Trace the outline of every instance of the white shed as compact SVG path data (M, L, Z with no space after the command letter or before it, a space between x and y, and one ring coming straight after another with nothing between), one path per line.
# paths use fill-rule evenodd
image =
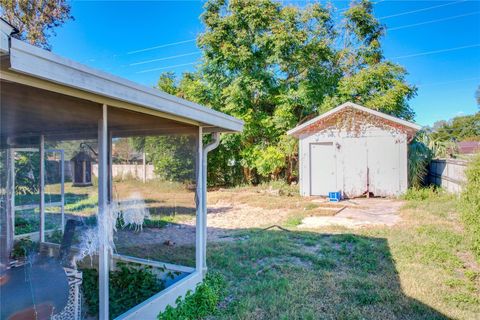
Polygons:
M329 192L340 191L344 197L356 197L369 194L382 197L399 195L406 191L408 185L407 168L408 144L421 127L416 124L349 102L347 102L290 130L287 134L299 138L299 175L300 193L305 196L328 195Z

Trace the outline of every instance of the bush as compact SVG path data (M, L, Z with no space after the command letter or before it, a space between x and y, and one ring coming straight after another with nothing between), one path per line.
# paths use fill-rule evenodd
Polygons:
M28 256L31 252L34 252L38 250L38 243L33 241L28 237L26 238L22 238L19 240L15 242L11 255L13 259L21 259Z
M137 268L127 264L117 263L118 270L110 272L109 291L109 306L110 318L115 318L131 308L149 298L160 291L164 288L164 283L156 278L150 267ZM98 294L98 272L94 269L86 269L81 271L83 272L83 281L82 286L86 304L88 308L87 312L91 315L96 315L98 312L99 299Z
M214 314L218 311L218 305L225 295L225 288L226 286L224 278L218 273L209 273L204 281L197 286L196 290L193 294L189 291L183 300L179 297L176 302L177 306L175 307L167 306L166 310L158 315L158 320L194 320L201 319Z
M471 238L473 252L477 260L480 261L480 154L478 154L469 165L469 166L466 172L467 179L467 183L461 195L460 208L462 219Z
M426 177L428 173L428 165L432 157L432 153L427 144L428 136L422 131L416 134L416 138L409 144L408 149L408 175L409 185L415 188L418 188L424 185Z

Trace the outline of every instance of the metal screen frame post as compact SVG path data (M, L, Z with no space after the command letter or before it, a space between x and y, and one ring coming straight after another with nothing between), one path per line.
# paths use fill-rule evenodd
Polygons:
M60 150L60 159L61 163L60 167L61 173L61 191L60 189L61 195L61 214L62 232L64 232L65 224L65 190L64 186L65 182L64 161L64 150Z
M99 320L109 320L109 250L106 241L108 241L108 236L106 228L108 224L106 220L108 219L107 215L108 205L108 154L108 138L107 105L103 103L102 110L102 117L99 121L98 126L98 207L98 229L100 242L99 247Z
M39 150L40 154L40 184L39 188L40 198L40 203L39 207L40 215L39 240L41 243L45 241L45 136L41 134L40 139L40 146Z
M205 255L203 251L204 249L203 242L204 244L203 207L203 171L202 167L203 159L203 144L202 140L203 134L203 130L201 126L198 130L197 145L196 168L196 236L196 243L195 247L196 259L196 270L201 272L205 263L203 260Z

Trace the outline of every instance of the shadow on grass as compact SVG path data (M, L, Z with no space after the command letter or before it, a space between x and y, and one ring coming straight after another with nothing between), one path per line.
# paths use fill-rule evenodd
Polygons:
M405 295L402 290L398 273L386 239L346 234L322 234L306 232L246 229L234 232L228 241L209 243L207 261L210 269L220 272L228 280L228 298L222 305L220 319L448 319L448 317L419 301ZM127 254L173 263L194 266L195 246L169 246L160 244L139 244L134 247L121 248Z
M361 236L350 234L322 234L306 232L293 232L253 230L243 230L236 234L236 241L211 244L209 249L209 264L211 268L224 274L232 285L231 293L236 300L224 311L226 316L239 315L248 318L255 314L255 318L319 319L448 319L447 317L419 301L406 296L402 290L399 277L386 239Z

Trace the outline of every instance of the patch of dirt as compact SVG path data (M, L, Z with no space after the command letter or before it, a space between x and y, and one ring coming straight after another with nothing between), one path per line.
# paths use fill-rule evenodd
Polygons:
M209 206L208 211L207 223L209 228L233 229L252 228L261 228L276 224L280 224L288 216L289 210L281 209L266 209L250 206L246 204L235 204L235 205L225 202L220 201L215 204Z
M254 207L244 204L232 204L228 202L219 201L215 204L209 205L208 209L207 224L207 238L209 242L222 241L232 241L231 233L235 230L253 228L263 228L275 224L280 224L288 216L289 210L273 209L266 209ZM195 236L196 232L195 219L190 219L181 224L169 224L163 228L159 229L153 228L143 228L143 231L137 232L128 229L124 230L119 230L116 234L115 242L120 243L124 246L133 246L143 244L160 244L165 245L166 241L176 246L191 245L195 245Z
M147 245L151 244L169 246L187 246L195 244L195 238L196 231L194 225L182 224L170 224L163 228L143 228L143 230L139 232L127 229L123 230L118 230L115 235L115 243L121 244L122 247L127 247L141 245Z
M457 255L462 261L465 268L473 271L476 272L480 273L480 266L476 261L474 257L472 252L468 251L465 251L457 253Z
M302 224L298 228L311 229L330 226L340 226L350 228L357 228L371 226L382 226L380 225L392 226L400 221L399 211L404 203L402 201L391 199L372 198L368 199L356 199L353 201L345 201L346 208L334 216L308 217L302 220Z
M311 229L329 226L342 226L350 228L385 225L392 226L400 221L399 210L403 203L402 201L387 199L371 198L369 199L356 199L352 201L345 201L338 204L323 204L318 208L311 210L313 215L303 219L302 223L299 228ZM291 209L267 209L255 207L245 204L237 203L233 204L225 201L218 201L217 203L209 205L207 218L208 232L207 238L209 242L224 241L231 241L235 239L231 236L233 231L242 229L263 228L274 225L281 225L288 217ZM127 247L144 244L183 246L195 245L195 219L193 218L181 224L169 224L165 227L160 229L150 228L145 228L140 233L132 230L119 230L116 234L115 242ZM335 215L319 216L314 215L317 210L321 211L327 208L337 210L346 207Z

